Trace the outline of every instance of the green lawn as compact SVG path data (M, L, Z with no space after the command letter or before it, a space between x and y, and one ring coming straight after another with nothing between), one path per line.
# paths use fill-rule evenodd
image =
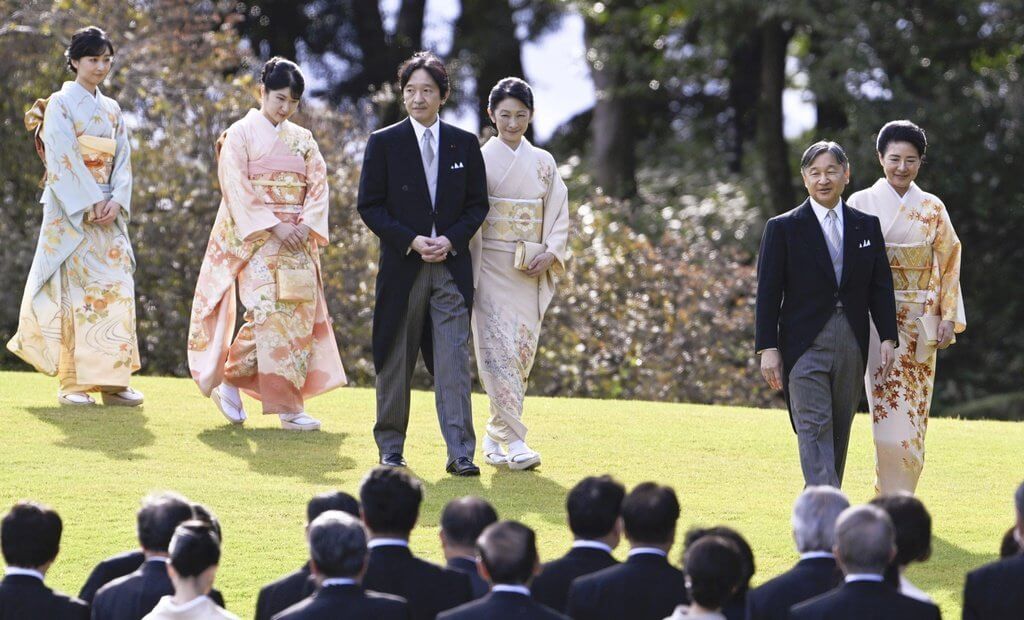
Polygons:
M314 493L335 487L355 494L362 475L375 464L373 390L342 389L312 401L308 410L325 424L319 434L280 431L276 417L254 417L242 428L231 427L188 379L142 378L133 384L147 394L144 409L63 409L55 406L55 380L38 374L0 372L0 508L26 497L57 507L66 522L61 554L48 579L53 586L75 594L96 561L134 546L134 515L140 497L153 490L173 489L210 506L224 524L225 549L217 581L231 611L251 618L258 586L300 566L306 554L303 537L305 501ZM564 494L581 476L610 472L628 485L651 479L674 486L683 505L679 535L693 525L729 524L749 539L757 557L757 583L785 570L795 560L788 526L791 502L802 486L795 441L784 411L639 402L533 398L526 403L531 445L544 455L544 466L533 472L497 471L487 466L479 479L456 479L444 474L445 456L430 393L415 393L406 455L413 471L426 484L426 501L412 543L415 552L440 561L437 522L440 509L451 497L478 493L494 503L501 517L521 520L537 530L543 560L561 555L571 540L564 519ZM1012 522L1012 491L1024 477L1023 424L935 419L928 436L928 462L919 491L934 518L934 555L928 563L911 568L910 578L940 602L946 618L958 618L964 572L994 558L1001 535ZM868 418L857 416L845 486L855 503L872 497L873 459ZM478 433L484 425L487 399L474 397ZM679 561L678 544L671 557Z

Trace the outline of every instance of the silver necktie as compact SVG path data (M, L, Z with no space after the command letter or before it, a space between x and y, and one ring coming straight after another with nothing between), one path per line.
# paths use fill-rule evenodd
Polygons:
M435 153L433 147L432 132L428 130L424 133L423 142L422 154L425 168L430 168L435 158Z
M830 209L827 214L825 220L825 224L826 238L828 242L829 250L835 273L837 284L841 282L841 277L843 264L842 245L838 223L838 217L834 209Z

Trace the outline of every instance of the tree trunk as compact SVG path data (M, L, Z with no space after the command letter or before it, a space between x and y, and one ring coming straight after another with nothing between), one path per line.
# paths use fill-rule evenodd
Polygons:
M767 190L766 215L772 215L794 208L796 200L789 162L789 151L784 132L782 96L786 84L785 67L788 43L793 33L792 28L777 18L767 21L761 28L761 90L757 115L758 140Z

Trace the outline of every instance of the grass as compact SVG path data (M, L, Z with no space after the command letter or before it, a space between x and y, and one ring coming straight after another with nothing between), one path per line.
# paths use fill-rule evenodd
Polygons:
M37 374L5 372L0 374L0 509L26 497L57 507L65 522L62 551L47 580L56 588L75 594L93 565L103 557L135 547L133 516L141 496L153 490L174 489L211 507L225 526L225 547L217 583L233 612L251 618L259 586L301 565L306 553L303 536L305 502L312 494L332 487L356 493L359 481L377 458L371 432L374 416L374 393L368 389L341 389L312 401L309 410L325 424L319 434L280 431L275 417L252 416L244 428L230 427L188 379L141 377L133 384L147 394L144 409L60 409L55 402L55 380ZM729 524L749 539L757 558L756 584L782 572L795 561L788 527L791 502L802 487L795 440L784 411L640 402L532 398L526 403L531 444L544 455L544 466L533 472L507 472L485 466L480 479L456 479L444 474L445 454L429 392L414 394L406 457L427 488L421 519L411 541L416 553L440 562L437 523L442 504L453 497L476 493L493 502L502 518L519 519L537 530L542 560L560 556L571 542L563 514L566 490L585 475L609 472L628 485L651 479L674 486L683 505L678 537L693 525ZM1024 477L1020 448L1024 443L1024 424L935 419L928 434L928 461L918 493L934 515L934 554L929 562L911 567L908 577L938 600L946 617L959 617L964 572L995 558L1001 535L1012 522L1012 491ZM872 497L873 460L869 421L863 414L855 420L844 489L856 503ZM481 433L487 408L485 396L473 395L477 430ZM670 556L679 563L679 545Z

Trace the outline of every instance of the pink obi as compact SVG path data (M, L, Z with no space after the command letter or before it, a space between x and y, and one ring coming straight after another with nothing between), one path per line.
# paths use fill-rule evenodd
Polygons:
M279 153L282 149L276 145L271 153L259 159L250 161L248 167L248 176L255 190L276 213L301 214L306 195L305 164L303 158L296 155Z

